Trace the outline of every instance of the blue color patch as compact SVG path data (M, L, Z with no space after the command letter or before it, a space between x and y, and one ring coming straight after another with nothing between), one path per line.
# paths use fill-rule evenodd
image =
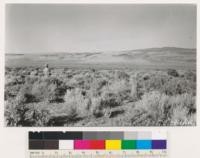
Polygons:
M152 149L152 141L150 140L137 140L136 143L136 148L139 149Z

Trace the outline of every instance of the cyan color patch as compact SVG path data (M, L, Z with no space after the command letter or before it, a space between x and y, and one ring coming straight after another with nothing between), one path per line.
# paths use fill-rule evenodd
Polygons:
M152 149L152 141L150 140L136 140L136 149Z

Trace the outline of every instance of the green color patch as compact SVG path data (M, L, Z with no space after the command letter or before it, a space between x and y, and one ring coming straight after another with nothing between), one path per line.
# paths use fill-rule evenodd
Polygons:
M122 140L122 143L121 148L124 149L136 149L136 140Z

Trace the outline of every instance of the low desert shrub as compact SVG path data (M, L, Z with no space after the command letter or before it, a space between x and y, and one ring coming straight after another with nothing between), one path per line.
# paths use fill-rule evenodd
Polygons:
M15 126L17 125L20 118L18 116L16 108L16 103L12 102L5 101L5 113L4 111L6 125L9 126Z
M31 93L40 101L44 101L46 100L51 103L54 102L63 102L63 97L66 91L66 87L67 88L63 82L55 78L49 78L47 79L42 79L34 83L32 88Z
M72 77L74 78L71 78L68 84L71 86L78 88L83 88L85 83L86 83L86 81L83 74L79 73L81 74L77 74Z
M102 92L101 97L101 106L105 108L110 108L118 106L120 106L122 102L120 95L112 92L113 91L106 90Z
M48 122L49 118L50 115L48 110L39 109L39 108L32 104L17 104L17 102L8 102L5 107L5 111L6 125L9 126L46 126Z
M31 113L30 117L31 115L30 119L32 123L33 121L34 125L35 126L48 126L48 123L50 119L51 114L50 114L49 110L45 109L40 109L36 107L34 107L31 111Z
M115 79L118 80L129 80L129 76L130 77L125 71L115 71Z
M118 99L122 101L123 100L128 99L130 94L131 88L129 82L125 80L116 80L114 81L110 84L106 86L102 89L102 97L113 96L117 97Z
M16 85L12 86L5 86L4 96L4 100L13 99L16 97L19 92L20 88L21 90L21 85Z
M28 80L25 84L22 85L16 97L18 102L19 101L24 103L39 102L43 101L54 102L63 102L63 97L65 93L67 88L63 82L55 78L51 78L51 77L46 79L44 78L40 78Z
M145 93L142 98L142 100L138 101L136 104L136 110L139 110L140 113L144 113L148 120L149 118L151 122L154 125L164 125L169 124L169 120L170 120L169 116L168 116L171 111L171 106L169 102L169 97L165 95L160 93L157 91L153 91L149 93Z
M67 106L69 110L66 111L67 115L72 116L70 117L75 116L82 116L80 117L87 115L87 113L91 105L89 104L91 104L88 99L83 96L82 93L81 89L75 89L67 91L64 98L66 105Z
M102 82L98 82L97 81L96 86L91 87L90 91L88 93L90 99L93 100L92 106L94 106L93 108L99 109L99 107L101 107L100 109L104 108L110 108L122 105L122 101L128 97L129 97L130 92L130 88L127 81L123 80L119 81L115 81L111 84L106 83L108 82L103 83L103 88L102 86ZM94 105L94 100L98 100L98 106ZM97 99L92 99L95 98Z
M92 98L92 102L91 109L92 115L97 118L100 117L109 117L111 116L110 114L112 107L119 106L118 104L120 104L115 102L117 101L113 100L106 100L100 97L95 97L97 98ZM112 117L114 115L113 113L115 112L112 112Z
M190 70L186 71L184 74L184 77L188 80L193 81L191 82L196 82L196 73L192 71L188 71Z
M181 122L190 122L189 120L196 112L195 98L191 95L189 94L185 94L174 96L168 96L157 91L155 91L148 93L144 94L144 95L141 100L136 103L136 111L142 115L143 119L144 120L150 120L147 122L151 123L148 125L158 126L163 125L165 126L170 125L178 125L183 123ZM137 122L137 119L141 119L139 117L134 120L132 120ZM181 121L179 120L182 119Z
M188 110L186 108L178 107L174 109L173 112L171 120L171 125L174 126L192 126L196 125L196 113L189 115L188 114Z
M23 86L19 91L16 97L16 100L17 104L25 104L33 102L37 102L37 98L33 95L31 93L31 89L32 87L26 84L24 85Z
M175 77L179 77L179 72L178 74L177 70L173 69L168 69L167 72L168 75L171 76Z
M104 86L108 85L108 80L107 82L106 78L102 78L104 77L100 78L96 79L96 78L92 80L92 82L90 84L90 89L92 89L92 88L96 90L96 91L100 91Z
M131 90L130 95L133 100L134 101L138 100L140 96L139 92L138 83L136 76L132 76L129 82L130 84Z
M33 85L36 81L40 80L40 77L36 76L27 76L25 79L25 83L29 85Z
M74 121L72 120L74 120L79 116L79 112L80 112L77 107L78 106L70 105L68 111L67 112L68 120Z
M148 80L144 80L141 78L140 77L137 81L138 85L138 95L141 96L146 93L149 92L154 91L158 91L167 95L174 96L174 95L178 95L186 93L192 93L195 97L196 93L196 83L190 80L180 77L171 77L167 75L156 73L158 74L150 75L150 76Z
M52 75L48 77L44 77L41 69L37 71L42 75L32 76L29 73L36 68L31 67L29 68L14 68L6 69L5 92L4 94L6 105L5 115L8 126L52 126L59 125L61 126L74 124L81 119L93 117L98 118L107 122L107 116L111 118L109 123L115 122L114 118L119 121L117 124L120 124L120 119L124 119L121 123L127 125L159 126L162 125L194 125L196 121L196 106L195 102L196 90L196 75L195 71L187 71L181 70L178 72L175 70L162 71L158 70L142 71L134 71L130 69L119 70L101 70L97 69L93 71L82 69L51 69ZM119 113L124 110L123 116ZM86 120L80 122L84 124Z
M191 95L193 94L184 93L184 94L171 97L171 101L170 99L172 105L174 109L177 108L181 107L181 108L186 110L188 115L196 113L196 101L195 96Z
M95 97L91 99L91 105L92 103L91 108L90 110L93 116L97 118L100 117L104 116L105 112L105 110L103 106L102 105L102 101L101 97Z
M10 77L6 77L5 84L5 86L14 86L18 84L19 84L17 78L12 76L8 76Z
M184 79L185 78L173 78L169 80L165 82L166 83L162 86L160 91L166 94L166 95L175 96L173 95L178 95L182 94L187 93L195 95L196 93L196 87L194 82L194 84L189 81Z
M166 75L163 75L159 74L161 75L150 74L149 77L149 79L145 80L144 81L143 76L137 78L136 82L137 84L137 95L140 100L144 94L152 91L160 91L163 86L165 83L167 79Z

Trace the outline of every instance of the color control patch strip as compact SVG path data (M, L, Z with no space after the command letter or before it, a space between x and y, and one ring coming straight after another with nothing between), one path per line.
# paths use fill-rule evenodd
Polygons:
M29 150L166 150L167 148L167 136L166 132L154 132L140 131L138 132L38 132L29 132Z

